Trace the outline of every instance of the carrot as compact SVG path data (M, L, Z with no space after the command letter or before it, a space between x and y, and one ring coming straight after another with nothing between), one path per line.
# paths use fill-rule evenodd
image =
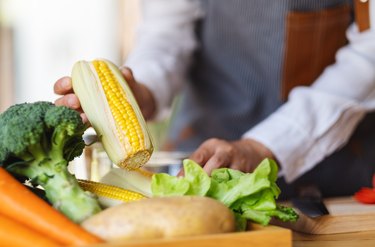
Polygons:
M56 241L61 244L68 245L82 245L102 242L102 240L86 231L78 225L71 221L44 201L35 195L15 179L4 169L0 167L0 213L15 221L17 221L30 228Z
M0 240L1 246L23 247L27 246L50 247L54 246L58 246L58 244L52 240L47 238L40 234L20 224L9 219L2 215L0 215Z

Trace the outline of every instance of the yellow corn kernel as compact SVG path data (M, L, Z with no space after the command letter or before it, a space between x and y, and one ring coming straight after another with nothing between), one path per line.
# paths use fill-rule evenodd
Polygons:
M120 200L124 202L129 202L139 200L147 197L139 193L128 190L115 186L101 183L92 181L78 179L78 182L80 186L83 190L88 191L97 195L97 196L104 197L111 199Z
M73 88L81 103L83 109L95 130L109 157L117 166L129 169L135 169L140 167L148 161L153 151L153 145L144 119L137 103L129 87L117 67L110 62L105 60L95 60L91 62L79 61L73 68L72 76Z
M126 96L121 87L119 83L114 76L107 65L102 61L95 60L93 63L99 78L103 78L101 80L102 86L113 116L115 120L116 127L120 138L124 138L124 136L128 136L130 140L129 145L131 145L132 151L131 155L144 149L143 141L144 137L140 124L137 118L134 110L128 100L127 102Z

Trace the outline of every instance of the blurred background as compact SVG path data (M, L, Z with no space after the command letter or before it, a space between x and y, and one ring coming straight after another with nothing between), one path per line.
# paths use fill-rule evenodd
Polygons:
M121 65L132 46L135 30L139 17L139 4L137 0L15 0L0 0L0 112L14 103L19 103L28 101L47 100L53 101L57 97L53 92L53 83L59 78L65 75L70 75L70 71L74 63L78 60L89 60L99 57L106 58Z
M73 64L79 60L91 60L97 58L106 58L118 65L122 64L133 45L137 25L140 19L140 0L4 0L0 0L0 113L14 103L32 102L41 100L53 101L58 97L53 92L53 83L62 76L70 75ZM80 177L96 180L105 173L110 165L99 145L93 145L93 150L88 150L86 159L77 160L76 171ZM149 124L157 150L163 141L168 120L163 122ZM83 165L89 161L89 166Z

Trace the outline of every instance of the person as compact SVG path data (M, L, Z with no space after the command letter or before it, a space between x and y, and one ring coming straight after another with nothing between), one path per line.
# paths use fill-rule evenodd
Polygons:
M316 187L323 196L351 195L362 186L371 186L371 176L375 171L375 104L375 11L373 2L355 0L357 9L366 7L370 17L367 21L363 16L356 22L352 21L353 5L351 0L316 0L312 1L292 0L265 1L257 0L240 0L236 1L218 0L142 0L143 20L139 28L136 45L122 69L123 75L130 85L146 119L160 119L176 95L180 94L179 104L170 130L168 146L172 149L192 152L191 158L201 164L208 173L218 167L228 167L250 173L265 157L276 159L280 167L280 176L278 183L285 198L296 196L299 189L311 184ZM79 110L80 104L72 90L70 78L66 76L55 83L54 91L63 96L56 100L56 105L64 105Z

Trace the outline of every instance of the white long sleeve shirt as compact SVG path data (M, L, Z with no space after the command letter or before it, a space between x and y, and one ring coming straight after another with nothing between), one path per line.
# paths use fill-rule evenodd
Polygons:
M286 103L263 121L243 134L243 138L252 138L267 146L274 154L282 168L281 173L285 178L287 182L291 182L314 167L314 166L346 143L358 124L362 120L366 113L375 109L375 0L370 0L370 30L360 33L354 23L347 31L349 44L339 50L336 56L336 63L328 67L316 81L309 87L297 87L292 90ZM136 79L150 88L156 99L159 114L169 107L174 96L183 85L186 71L189 65L192 53L198 44L194 34L194 21L203 15L198 1L192 0L143 0L143 21L138 31L137 45L128 58L126 65L132 68Z

